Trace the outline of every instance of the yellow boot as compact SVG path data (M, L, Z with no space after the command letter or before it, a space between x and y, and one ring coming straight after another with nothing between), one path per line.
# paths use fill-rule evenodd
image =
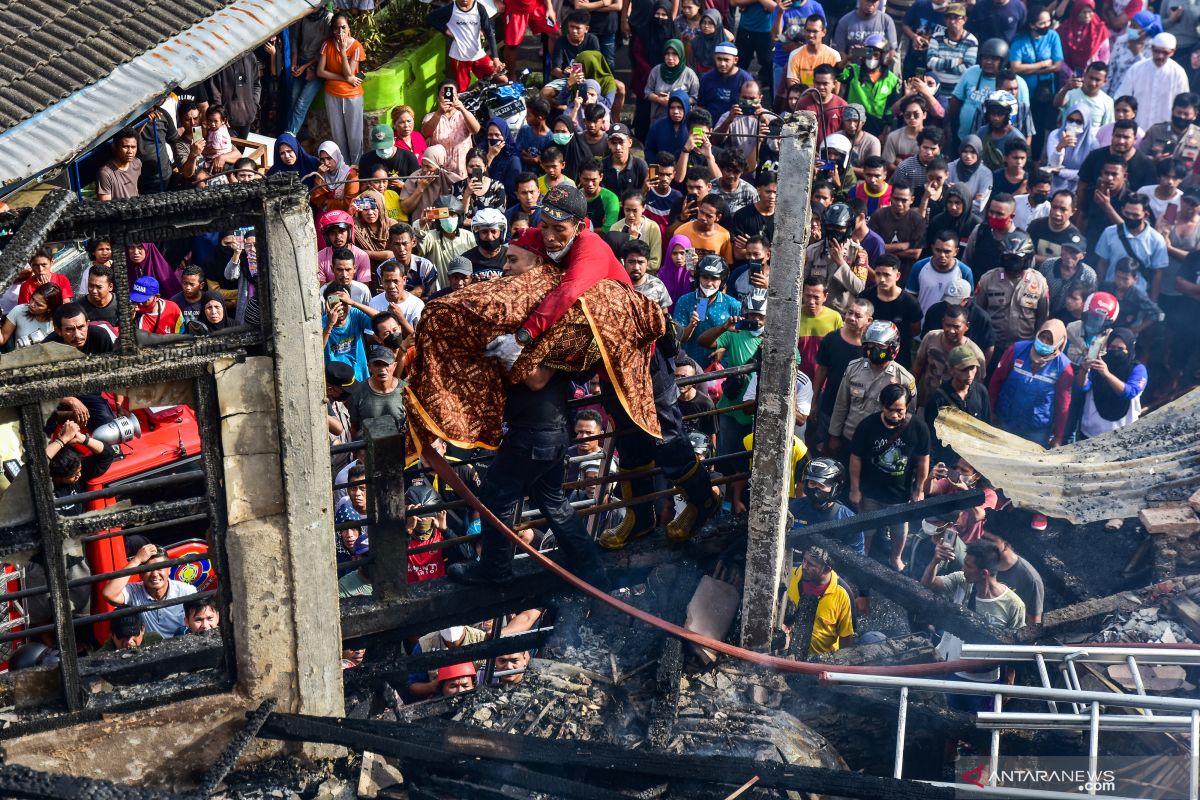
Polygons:
M626 507L626 514L620 524L615 527L606 529L597 540L602 547L611 550L622 549L632 540L646 536L654 532L657 526L657 518L652 502L642 505ZM636 496L632 480L623 480L619 483L622 499L626 501L632 500Z
M666 536L669 543L678 544L688 541L710 516L718 512L720 507L718 498L713 494L707 470L697 461L681 479L671 482L681 490L686 502L684 507L666 527Z

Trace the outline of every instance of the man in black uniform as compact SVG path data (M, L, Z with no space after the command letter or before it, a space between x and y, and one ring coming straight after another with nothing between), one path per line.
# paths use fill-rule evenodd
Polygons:
M566 499L562 490L566 463L566 450L569 444L567 402L574 392L570 374L540 366L528 379L509 388L503 417L507 431L485 477L478 498L502 521L510 525L517 505L527 495L547 520L566 559L566 568L589 583L604 588L607 582L599 555L582 522ZM452 564L446 572L450 579L460 583L491 585L511 581L514 543L484 519L482 526L482 552L478 562Z

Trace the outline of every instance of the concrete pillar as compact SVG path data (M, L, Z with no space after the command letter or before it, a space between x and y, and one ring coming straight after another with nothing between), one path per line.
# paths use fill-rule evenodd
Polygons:
M791 446L794 418L794 354L798 339L805 251L810 225L810 194L815 146L816 117L810 112L803 112L797 121L784 126L780 147L780 184L769 281L767 318L760 371L752 464L753 484L749 509L747 551L742 608L741 647L762 651L768 648L778 624L776 599L784 568L787 504L792 481Z
M286 521L286 584L291 590L290 602L275 612L291 614L295 635L295 712L319 715L342 715L344 708L340 660L341 636L332 522L332 481L327 431L321 311L317 282L316 239L311 211L302 192L268 196L265 201L266 233L271 280L266 300L274 346L273 381L277 400L280 455L284 491L282 513Z

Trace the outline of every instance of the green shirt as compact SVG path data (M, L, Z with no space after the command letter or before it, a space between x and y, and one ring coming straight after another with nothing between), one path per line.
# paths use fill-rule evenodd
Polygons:
M869 116L883 120L887 115L888 102L901 80L893 71L885 70L879 81L872 83L860 74L861 64L850 64L843 71L841 79L847 86L846 101L851 104L857 103L863 105Z
M762 336L752 336L749 332L739 331L725 331L716 339L716 349L723 348L727 350L721 364L726 368L736 367L752 362L762 343ZM740 389L733 393L725 391L717 404L717 408L726 408L741 403L750 376L740 376ZM750 424L755 416L745 410L729 411L734 420L744 425ZM725 385L730 386L728 380Z
M620 216L620 201L612 191L602 187L597 196L586 200L588 208L587 215L597 233L608 231Z

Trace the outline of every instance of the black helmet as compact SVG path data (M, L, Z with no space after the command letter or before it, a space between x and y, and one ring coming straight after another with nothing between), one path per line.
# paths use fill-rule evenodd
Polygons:
M842 465L836 460L824 457L812 459L805 468L803 474L806 493L811 499L813 506L819 509L827 509L834 503L843 486L845 475ZM815 492L806 487L809 482L818 484L822 489Z
M983 41L979 47L977 59L981 62L984 57L994 57L1007 62L1009 55L1009 45L1004 39L998 38L992 38Z
M40 642L33 641L23 645L16 650L9 662L9 669L13 671L42 666L57 666L59 662L59 656L58 651Z
M1024 231L1018 229L1006 234L999 244L1000 256L1000 266L1007 271L1013 272L1019 269L1024 270L1031 266L1034 253L1034 247L1030 236Z
M405 493L405 499L406 505L420 507L431 506L442 502L436 491L430 486L426 484L416 484L409 486ZM411 509L409 515L414 515L421 516L416 509Z
M883 365L896 359L900 351L901 341L898 329L894 323L884 320L876 320L871 323L862 337L862 345L865 358L872 364Z
M844 239L853 224L854 214L848 205L839 201L830 205L824 212L822 216L826 237Z
M725 261L720 255L710 254L702 257L697 264L695 272L697 279L702 276L711 277L717 277L721 280L722 284L727 280L729 271L728 266Z

